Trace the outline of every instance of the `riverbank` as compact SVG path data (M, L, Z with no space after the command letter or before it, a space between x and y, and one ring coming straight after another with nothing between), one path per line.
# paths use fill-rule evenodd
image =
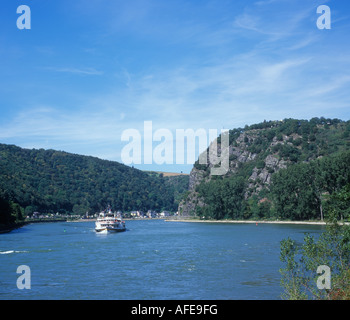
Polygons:
M39 218L37 219L26 219L25 222L28 223L39 223L56 222L64 222L68 220L64 218Z
M36 223L42 223L61 222L65 222L66 220L67 219L57 218L39 218L37 219L27 219L24 221L16 223L8 224L0 224L0 234L4 233L8 233L14 230L22 227L29 224Z
M187 222L208 223L225 223L246 224L257 224L255 225L264 224L285 224L304 225L326 225L326 222L322 221L284 221L276 220L272 221L256 220L210 220L190 219L167 219L164 221L173 222ZM348 225L350 224L349 222L345 222L344 224Z
M187 222L210 223L217 223L246 224L281 224L304 225L324 225L328 224L324 221L288 221L274 220L270 221L264 220L207 220L187 218L173 218L169 217L167 218L162 218L142 219L138 219L128 218L122 220L129 221L140 221L159 220L163 220L167 222ZM75 220L68 221L71 222L83 222L96 221L96 219L79 219ZM345 222L340 224L350 225L350 222Z
M124 221L141 221L158 220L165 220L165 218L161 217L157 218L123 218ZM67 222L94 222L98 219L94 218L91 218L93 219L83 219L67 220Z
M21 223L16 223L4 225L0 225L0 234L4 233L8 233L14 230L22 227L27 224L29 224L26 222L19 222Z

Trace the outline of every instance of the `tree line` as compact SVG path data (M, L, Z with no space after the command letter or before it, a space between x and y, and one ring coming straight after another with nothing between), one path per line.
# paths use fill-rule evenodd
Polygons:
M226 178L219 178L200 184L196 190L205 204L197 207L197 215L202 217L216 219L270 219L293 220L323 220L326 213L332 209L336 210L339 219L349 218L350 208L350 150L339 154L312 161L308 163L300 163L292 165L273 174L271 186L263 190L258 194L248 198L245 192L248 181L242 176L233 176Z
M279 171L273 175L271 188L273 204L278 215L282 219L300 220L317 219L323 220L325 213L329 212L334 209L338 214L339 219L349 217L350 173L350 151L339 154L312 161L309 163L300 163Z
M10 145L0 144L0 218L5 221L17 215L19 219L18 207L24 217L36 211L48 213L76 214L95 213L110 205L116 210L128 211L137 210L176 211L179 199L179 193L183 192L183 187L189 177L183 176L181 181L158 175L153 175L124 165L114 161L102 160L94 157L78 155L54 150L34 149L25 149Z
M319 118L314 117L310 120L286 119L278 121L265 121L261 123L229 130L230 147L234 150L254 155L251 160L245 162L237 159L237 152L230 155L230 171L224 176L210 176L210 165L205 165L195 162L194 168L203 172L203 179L194 191L198 194L194 214L206 218L222 219L226 218L233 219L289 219L293 220L314 219L322 219L329 206L335 206L347 216L347 210L344 206L344 202L350 182L349 177L349 160L347 152L350 148L350 121L343 121L339 119ZM278 160L283 160L287 165L287 169L281 169L275 166L267 166L265 162L268 156L272 156ZM253 172L271 174L271 182L262 182L259 177L251 179Z

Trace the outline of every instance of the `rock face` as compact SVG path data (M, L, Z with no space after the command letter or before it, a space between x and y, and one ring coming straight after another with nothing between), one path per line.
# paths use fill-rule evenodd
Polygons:
M247 132L242 132L229 146L229 170L224 177L228 177L238 173L251 164L250 175L247 180L248 180L245 196L246 199L255 194L257 194L264 188L268 188L271 182L271 178L272 174L282 168L286 168L288 161L282 159L278 154L273 152L273 147L280 144L285 144L288 138L286 135L280 141L275 137L269 142L266 150L252 147L254 145L259 145L259 139L262 140L258 130L252 130ZM210 170L213 166L209 161L208 165L201 165L195 164L190 174L189 181L189 191L187 196L179 205L179 214L183 216L196 215L196 207L204 204L203 200L199 198L196 188L200 183L210 181L212 178ZM221 152L221 146L219 142L217 148L219 157ZM205 152L209 152L210 148Z
M195 214L195 210L197 205L201 205L202 203L199 198L197 193L195 190L197 185L198 186L205 178L205 171L194 168L191 171L189 179L189 192L187 198L181 202L180 202L178 210L179 214L185 216L193 215Z
M260 191L266 186L270 185L271 181L271 178L272 174L282 168L287 168L286 161L277 159L277 158L271 155L268 155L265 159L264 164L265 162L265 167L261 169L254 167L251 175L249 178L249 182L248 189L254 188L258 181L258 185L256 188L255 193L259 192ZM245 197L248 199L249 195L246 191L246 193Z
M323 117L309 120L290 119L266 121L241 128L231 129L228 134L218 137L211 145L217 148L208 148L206 154L202 154L194 165L190 175L189 189L184 199L179 206L179 213L183 215L201 214L204 218L209 211L221 210L223 215L238 211L241 216L249 216L254 210L254 214L259 214L257 209L264 210L264 206L258 208L259 204L267 201L271 202L271 185L274 179L274 174L292 164L308 162L346 150L350 147L350 121L345 122L339 119L327 119ZM213 153L218 153L218 160L223 155L226 160L223 164L213 160ZM227 136L229 140L229 145L225 144ZM203 159L208 159L204 165ZM239 202L243 204L239 209Z

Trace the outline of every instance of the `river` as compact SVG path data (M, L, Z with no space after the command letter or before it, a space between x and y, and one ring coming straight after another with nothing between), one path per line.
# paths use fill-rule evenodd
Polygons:
M279 269L283 266L279 258L281 240L288 237L302 242L305 232L316 236L325 228L321 226L304 225L252 224L231 224L179 222L170 222L162 220L126 220L127 232L103 235L94 233L94 222L66 222L30 224L6 234L0 234L0 300L29 299L69 299L170 300L273 300L280 299L282 292ZM20 265L28 266L30 270L30 289L17 289L17 279L22 275L15 272Z

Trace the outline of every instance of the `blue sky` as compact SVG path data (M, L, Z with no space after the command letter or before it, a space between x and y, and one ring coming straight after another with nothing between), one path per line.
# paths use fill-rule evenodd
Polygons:
M343 0L191 0L141 0L119 1L95 0L84 1L50 0L2 0L0 6L0 143L14 144L22 147L53 149L119 161L121 152L126 143L121 141L122 131L132 128L143 131L144 121L152 121L154 130L164 127L175 134L175 129L228 129L269 120L288 118L308 119L320 116L350 120L350 2ZM319 30L315 24L319 16L316 12L318 5L327 5L331 8L332 25L330 30ZM20 30L16 27L17 7L24 4L31 8L31 30ZM141 165L135 167L149 170L189 172L192 165Z

